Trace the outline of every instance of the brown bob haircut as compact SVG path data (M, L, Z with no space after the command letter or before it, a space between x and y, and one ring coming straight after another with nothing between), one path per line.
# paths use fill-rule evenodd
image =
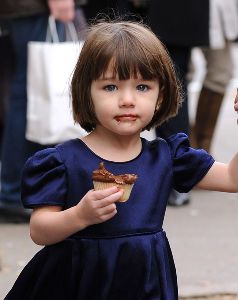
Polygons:
M144 129L149 129L160 124L176 114L181 101L180 86L177 80L172 62L165 48L153 32L143 24L129 21L102 21L91 26L88 31L86 40L83 47L74 72L71 85L73 116L76 123L78 123L88 132L93 130L98 122L91 97L91 83L105 74L109 65L113 68L113 76L118 76L120 80L126 80L130 78L137 78L139 73L144 80L158 80L160 90L158 100L157 108L151 121Z

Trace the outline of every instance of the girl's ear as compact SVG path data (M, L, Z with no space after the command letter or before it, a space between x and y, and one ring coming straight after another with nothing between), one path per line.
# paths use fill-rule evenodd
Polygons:
M163 97L163 93L161 91L158 96L157 102L155 107L155 111L156 113L159 109L162 102Z

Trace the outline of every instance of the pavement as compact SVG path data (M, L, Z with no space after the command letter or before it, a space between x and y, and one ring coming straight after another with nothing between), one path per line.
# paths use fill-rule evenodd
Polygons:
M238 299L238 194L232 194L194 190L191 193L191 204L181 207L168 207L164 223L164 227L170 242L177 270L180 298L201 300L199 299L221 300ZM33 243L29 236L29 223L17 224L12 223L0 218L0 300L4 297L11 287L22 269L36 252L41 248ZM229 87L223 104L215 134L212 152L216 160L228 162L237 150L238 127L236 121L237 117L233 110L233 104L236 86L238 86L238 80L234 78ZM191 102L190 111L191 120L193 117L199 83L194 81L190 87ZM144 133L149 139L154 133Z

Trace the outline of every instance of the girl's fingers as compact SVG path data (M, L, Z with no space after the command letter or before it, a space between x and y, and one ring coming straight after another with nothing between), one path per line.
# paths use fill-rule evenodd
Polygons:
M237 87L237 92L234 103L234 109L238 114L238 89ZM237 120L237 126L238 124L238 118Z
M235 99L234 104L235 110L237 108L238 102L238 87L237 89L237 93Z
M111 204L102 208L101 207L98 211L98 215L102 217L103 216L110 214L115 213L117 212L115 203Z
M101 222L104 222L110 219L115 216L117 212L116 207L116 205L114 204L111 205L104 208L102 208L102 209L100 213L101 213L99 218Z
M235 111L238 111L238 102L236 102L234 106Z
M117 191L117 192L110 195L102 199L98 200L96 200L96 204L98 208L102 208L110 205L116 202L121 198L123 194L123 190L121 190Z
M118 192L119 191L118 187L114 186L113 187L106 189L100 190L96 190L92 193L94 193L94 197L98 200L103 199Z

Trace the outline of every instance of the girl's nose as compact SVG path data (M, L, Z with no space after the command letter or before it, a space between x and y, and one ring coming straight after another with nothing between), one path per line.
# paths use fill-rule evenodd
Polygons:
M131 90L127 89L129 90L125 90L121 93L120 98L119 105L122 106L131 107L135 106L135 97L134 93Z

